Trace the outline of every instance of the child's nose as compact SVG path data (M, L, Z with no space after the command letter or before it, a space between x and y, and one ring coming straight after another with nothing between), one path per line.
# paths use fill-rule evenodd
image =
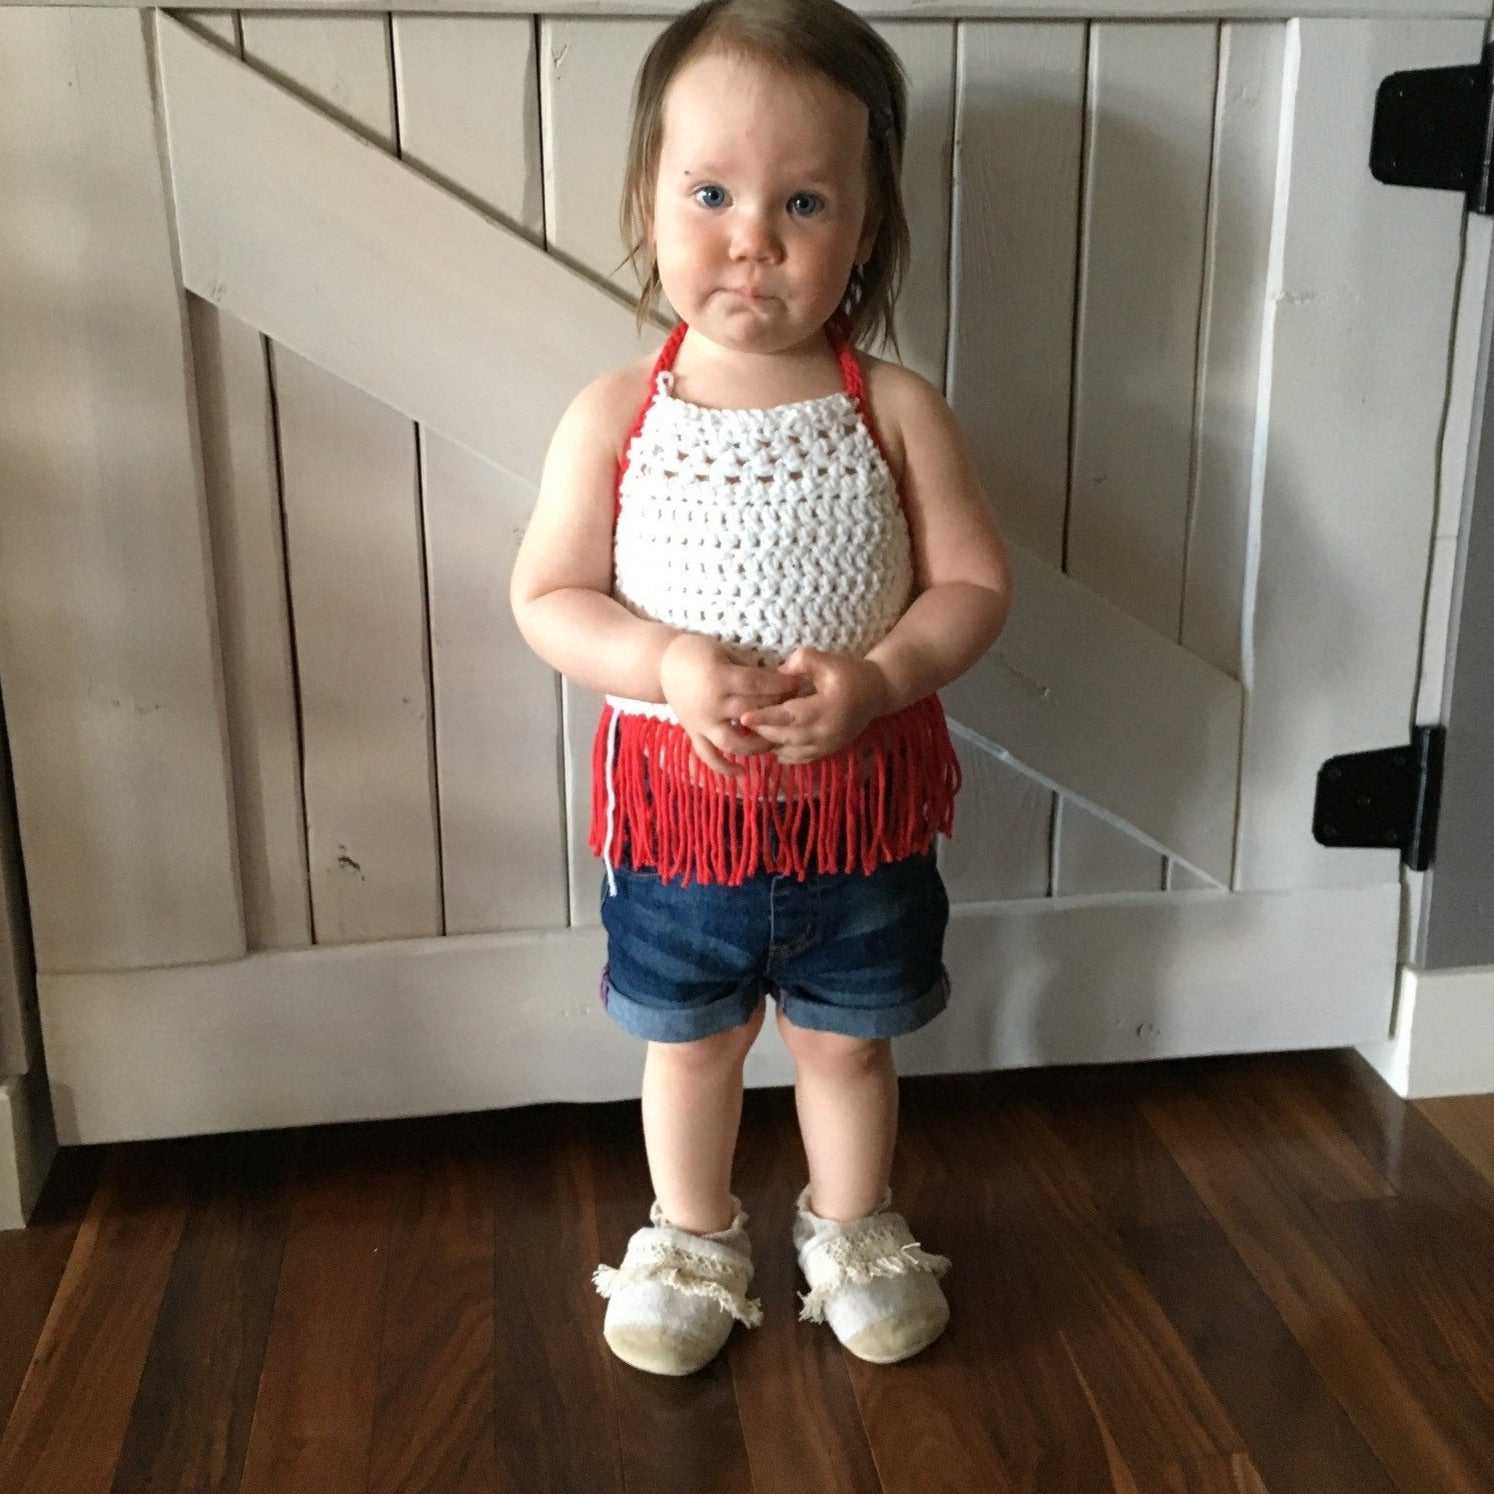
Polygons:
M737 258L759 260L776 258L781 251L781 245L775 229L764 214L750 211L743 211L735 215L732 236L732 254Z

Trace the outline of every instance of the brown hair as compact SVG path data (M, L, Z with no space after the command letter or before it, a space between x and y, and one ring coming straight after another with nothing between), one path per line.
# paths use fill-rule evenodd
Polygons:
M663 105L668 86L683 65L701 53L714 50L750 58L789 73L819 74L858 98L867 107L870 162L868 207L878 225L867 264L853 267L836 318L852 343L885 337L899 353L893 311L910 253L910 236L901 194L900 175L906 128L906 78L895 54L866 21L836 0L706 0L672 20L652 45L638 73L620 217L622 236L642 288L636 302L638 327L656 308L662 286L649 240L663 130Z

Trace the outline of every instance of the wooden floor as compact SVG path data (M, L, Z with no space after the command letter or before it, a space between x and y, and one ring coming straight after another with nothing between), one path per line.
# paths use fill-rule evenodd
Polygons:
M637 1103L538 1107L468 1116L73 1149L61 1153L32 1228L0 1236L0 1492L14 1494L102 1491L461 1491L814 1494L959 1491L1437 1494L1494 1491L1494 1098L1403 1104L1352 1051L904 1080L893 1198L926 1248L950 1255L951 1328L933 1348L903 1365L875 1368L842 1353L826 1326L800 1323L789 1217L804 1171L790 1090L748 1091L734 1185L750 1214L764 1326L740 1328L711 1368L680 1380L643 1375L611 1358L598 1332L605 1304L589 1282L596 1263L617 1263L651 1200Z

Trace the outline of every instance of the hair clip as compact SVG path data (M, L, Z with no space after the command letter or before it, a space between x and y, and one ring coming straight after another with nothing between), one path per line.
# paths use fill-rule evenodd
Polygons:
M879 139L891 131L894 121L894 115L892 109L887 106L880 106L870 111L870 133L873 139Z

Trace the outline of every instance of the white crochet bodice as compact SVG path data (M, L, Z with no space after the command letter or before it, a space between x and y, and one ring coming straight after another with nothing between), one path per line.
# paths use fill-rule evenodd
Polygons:
M629 444L614 535L615 597L634 614L720 639L770 667L779 665L800 645L862 657L890 630L909 603L913 586L910 538L892 475L849 392L759 409L713 409L674 398L672 371L662 370L640 429Z

